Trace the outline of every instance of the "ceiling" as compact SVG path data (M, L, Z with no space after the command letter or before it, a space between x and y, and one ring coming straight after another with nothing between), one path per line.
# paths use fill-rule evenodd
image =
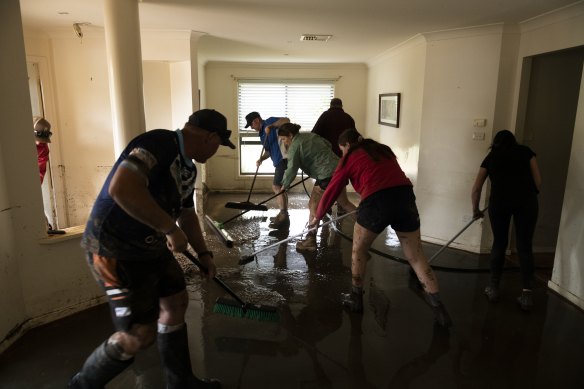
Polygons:
M499 23L517 23L574 3L573 0L324 0L141 0L139 4L141 28L145 29L192 30L205 33L199 45L199 57L205 61L288 62L358 63L367 62L389 49L420 33ZM58 28L70 28L75 22L89 22L93 28L103 26L103 0L20 0L24 28L47 30ZM301 34L325 34L334 36L327 42L301 42Z

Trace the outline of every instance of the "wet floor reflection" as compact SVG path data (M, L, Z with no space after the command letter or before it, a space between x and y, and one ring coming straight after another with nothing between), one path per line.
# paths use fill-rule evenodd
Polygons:
M229 387L246 388L390 388L441 387L533 387L534 378L506 368L503 364L525 369L530 363L541 364L537 357L543 325L546 321L545 306L548 292L542 285L536 293L541 305L541 311L528 316L516 309L510 296L506 305L490 306L480 293L488 277L483 273L438 272L444 298L456 323L451 331L440 330L433 325L431 310L411 282L407 265L376 254L368 264L364 315L356 315L344 311L340 303L340 294L350 289L350 268L351 242L340 234L352 235L352 221L343 221L338 230L324 227L318 232L316 253L296 252L295 243L300 237L278 244L282 240L302 232L309 212L302 208L305 202L300 196L291 201L295 208L290 210L291 226L287 232L268 229L269 219L278 211L250 212L226 227L238 243L233 249L212 246L223 255L216 260L222 277L248 301L278 305L281 317L279 323L262 323L210 314L204 317L205 365L209 374L222 377ZM443 264L478 269L486 265L483 258L454 251L442 253ZM373 247L393 255L402 255L397 237L390 231L381 235ZM270 245L274 246L257 254L253 261L243 266L236 264L241 257ZM213 217L219 220L228 218L231 211L216 206ZM211 304L222 292L208 287L205 304ZM512 362L512 357L525 362ZM584 318L575 316L584 324Z
M489 275L478 270L489 266L484 257L447 248L436 262L446 268L464 268L469 271L437 270L442 296L455 324L449 332L434 328L432 313L409 274L409 266L391 258L403 255L390 232L383 233L373 246L382 254L372 254L365 276L364 315L349 314L340 304L340 294L350 289L351 242L342 235L352 235L352 221L343 219L338 230L324 227L318 232L316 253L298 253L295 248L296 238L263 251L250 263L239 266L240 257L302 232L308 217L305 195L292 195L291 200L291 225L289 231L277 232L268 228L269 219L279 211L249 212L224 226L237 242L228 249L206 228L209 246L214 252L220 278L245 301L278 306L281 318L275 323L229 317L212 311L215 299L230 297L213 282L201 282L197 269L181 256L177 256L186 271L190 302L187 317L192 364L196 374L221 378L225 388L257 389L368 388L581 388L584 381L584 312L549 291L544 283L536 283L534 291L535 309L529 314L520 311L514 299L518 296L519 273L506 272L501 289L501 302L489 305L483 293ZM31 331L0 356L0 388L62 388L90 351L112 331L108 308L103 305ZM164 386L157 349L153 347L138 357L133 365L109 384L108 389L158 389ZM215 221L227 220L238 211L224 208L226 201L245 201L246 195L210 194L207 200L207 212ZM430 256L440 247L424 244L425 253ZM264 196L254 195L250 200L257 204Z

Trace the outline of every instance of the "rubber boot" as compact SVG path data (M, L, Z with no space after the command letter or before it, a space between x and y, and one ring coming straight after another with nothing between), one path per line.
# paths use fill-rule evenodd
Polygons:
M289 228L290 224L290 222L289 215L287 211L283 211L281 210L275 218L269 225L269 228L276 229L285 229Z
M221 383L214 379L202 380L195 377L192 371L191 363L188 345L188 337L186 324L181 329L168 333L159 333L157 338L159 351L167 383L167 389L200 389L204 388L221 389Z
M439 293L425 293L425 299L428 304L432 307L436 324L444 328L448 328L452 326L452 321L444 305L441 301Z
M341 296L342 305L347 308L354 313L363 313L363 297L364 291L362 287L358 287L352 286L352 291L348 294L344 292Z
M313 252L317 250L316 235L317 234L313 234L309 233L310 234L307 234L305 239L301 240L298 241L296 245L296 250L299 251L308 251Z
M126 360L119 360L111 357L108 353L108 349L107 340L95 349L85 362L80 372L71 378L68 387L70 389L103 389L107 383L124 370L133 362L133 358Z

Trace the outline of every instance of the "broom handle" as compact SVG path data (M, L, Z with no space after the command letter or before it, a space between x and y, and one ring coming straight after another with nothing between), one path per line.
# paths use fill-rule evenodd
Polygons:
M321 227L325 227L324 226L340 220L344 218L357 212L357 209L341 216L323 223L319 226L316 226L289 237L285 239L268 246L266 246L248 255L247 257L251 257L261 252L273 247L280 245L280 244L291 240L308 232L314 231Z
M242 305L242 307L247 305L235 292L220 279L216 277L213 277L213 280L218 284L230 295L240 304ZM207 267L204 265L188 251L184 251L183 254L201 270L205 273L209 273Z
M255 172L253 180L251 185L249 194L246 202L249 202L254 185L256 180L260 165L258 164L256 168L256 172ZM259 159L260 161L262 156L264 153L265 145L267 142L268 138L266 135L266 138L262 144L262 148L260 154Z
M246 210L240 213L221 223L223 225L224 225L239 217L248 212L252 210ZM258 205L262 205L276 197L279 196L285 192L287 191L283 190L282 191L268 198L257 204ZM307 177L292 185L288 188L288 190L309 179L311 177Z
M455 235L446 243L428 260L428 264L429 264L435 259L460 235L477 220L481 218L479 217L474 217ZM484 213L488 208L488 206L479 212Z

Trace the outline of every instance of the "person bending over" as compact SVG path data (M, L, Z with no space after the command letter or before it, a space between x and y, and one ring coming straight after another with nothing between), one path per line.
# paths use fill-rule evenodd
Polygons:
M343 304L353 312L363 313L363 284L367 261L370 257L369 250L374 240L387 226L391 226L395 231L407 260L415 272L424 290L424 297L433 310L436 323L443 327L450 327L452 322L440 297L438 281L422 249L420 230L420 221L412 184L400 167L391 148L370 139L363 139L356 129L348 129L341 134L338 141L343 156L321 200L311 225L317 225L327 210L350 181L355 189L361 196L356 223L354 227L351 270L352 274L352 286L351 293L343 296Z
M289 228L290 223L288 211L288 197L286 193L282 191L282 177L287 166L287 158L281 145L278 140L278 130L281 125L290 121L285 117L270 117L264 121L259 113L254 111L246 115L246 124L245 128L249 127L258 132L263 146L262 154L256 164L259 167L265 159L271 158L275 171L272 185L272 189L275 194L280 194L277 198L277 200L280 211L270 224L270 228L280 229L284 230Z
M194 188L197 172L194 162L204 163L217 152L220 145L236 148L229 139L231 131L227 130L225 117L215 110L203 109L192 114L182 129L174 131L153 130L135 137L123 151L108 176L92 209L81 244L87 250L87 261L95 277L107 295L116 332L93 351L81 369L70 381L69 388L102 388L132 363L136 354L157 342L168 389L220 388L221 384L216 380L199 379L192 373L185 316L189 299L183 273L172 252L184 252L190 244L208 270L207 278L215 277L216 269L212 254L207 248L194 207Z
M309 205L309 222L313 219L322 196L337 166L339 159L332 150L328 141L316 134L309 132L299 132L301 125L288 123L281 126L279 130L279 137L288 148L288 166L284 174L282 185L283 189L287 190L296 176L299 168L310 177L316 180L310 196ZM297 250L315 251L317 247L316 242L316 231L312 231L306 234L305 239L298 242L296 246ZM338 195L338 202L347 213L357 208L347 198L346 190L343 186Z

